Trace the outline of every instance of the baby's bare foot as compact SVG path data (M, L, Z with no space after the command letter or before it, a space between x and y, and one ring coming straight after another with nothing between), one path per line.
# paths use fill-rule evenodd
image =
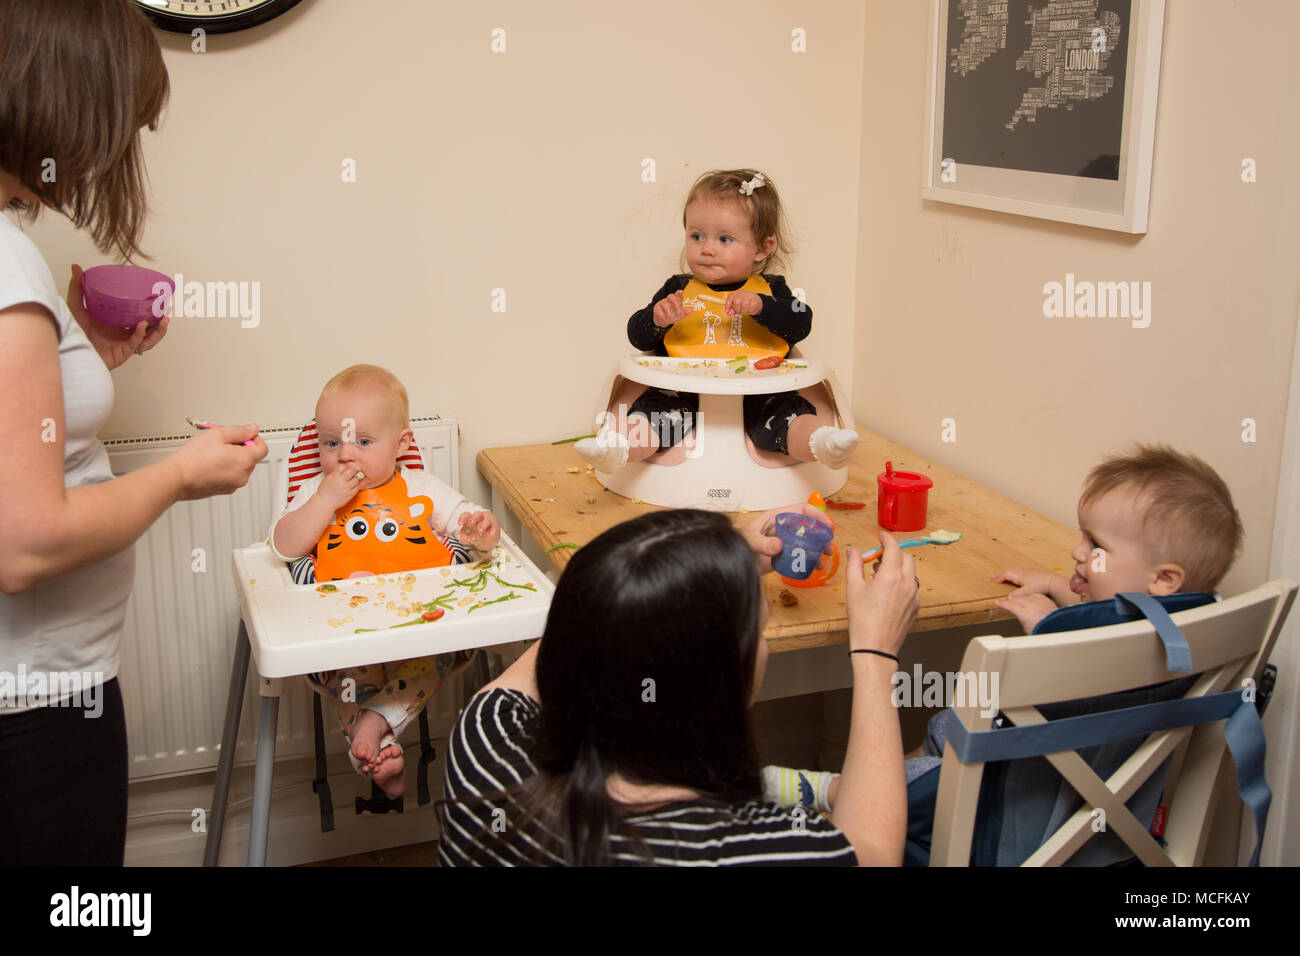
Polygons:
M351 754L359 762L361 771L365 773L373 773L379 761L381 736L391 730L385 719L375 711L363 710L355 717L351 730L350 736L352 743Z
M382 748L371 772L372 779L385 793L390 798L397 798L404 794L405 782L403 750L399 744L393 743Z

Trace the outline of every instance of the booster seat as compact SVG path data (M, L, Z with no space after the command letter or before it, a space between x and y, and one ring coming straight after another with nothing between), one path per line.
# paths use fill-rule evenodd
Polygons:
M750 367L739 371L725 359L678 358L637 354L621 358L601 392L597 424L622 416L645 387L699 394L699 409L691 432L681 444L664 450L643 462L629 462L614 473L596 472L597 479L614 493L665 507L686 507L720 511L763 510L807 499L814 490L828 498L847 484L848 468L831 469L820 462L792 462L786 456L756 449L744 430L743 396L798 391L814 405L819 415L845 429L855 428L847 398L833 372L819 360L802 358L793 348L783 366L758 372Z

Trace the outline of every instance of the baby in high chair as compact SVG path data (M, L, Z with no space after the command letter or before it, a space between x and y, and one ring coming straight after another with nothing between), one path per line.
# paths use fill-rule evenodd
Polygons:
M409 469L397 464L412 442L407 393L400 381L387 370L371 365L353 365L326 383L315 407L322 473L304 482L284 511L276 518L267 537L275 556L295 565L295 581L326 581L445 565L473 558L452 535L479 552L490 552L500 539L500 526L491 512L475 505L426 471ZM310 684L329 699L350 744L349 756L357 771L372 778L391 798L404 793L403 755L397 739L449 676L470 659L466 653L459 653L345 669L308 677Z
M706 172L691 188L684 207L685 246L683 258L691 273L671 276L646 307L630 316L628 337L634 347L660 355L700 358L783 359L811 330L812 310L791 291L783 276L765 272L782 266L790 251L779 194L770 179L754 169ZM858 443L859 434L827 422L808 398L796 391L744 396L744 429L757 450L780 453L798 461L820 461L831 469L847 466ZM687 439L698 411L698 395L649 387L635 399L625 415L615 416L619 430L602 427L596 437L579 440L574 449L602 472L613 472L631 461L641 461Z
M1116 594L1134 592L1158 597L1184 593L1212 592L1230 568L1241 545L1244 530L1227 485L1211 466L1194 456L1161 445L1138 445L1132 452L1107 458L1088 474L1077 508L1080 539L1070 554L1075 570L1069 578L1037 568L1012 568L997 572L993 579L1017 588L996 604L1015 616L1027 634L1033 634L1050 614L1060 608L1084 603L1112 601ZM943 745L956 713L949 708L932 718L924 746L906 756L909 781L941 763Z
M1116 594L1134 592L1160 597L1187 593L1187 607L1206 601L1232 565L1242 541L1243 527L1226 483L1211 466L1196 457L1165 446L1140 445L1130 453L1109 457L1089 472L1077 505L1080 539L1070 554L1075 572L1069 577L1034 568L1010 568L995 573L994 579L1017 588L996 604L1013 614L1027 633L1052 633L1079 626L1079 622L1043 620L1056 610L1074 605L1111 602ZM789 806L801 802L827 811L834 803L838 788L838 774L767 767L764 780L773 800ZM909 786L941 766L945 743L960 719L950 707L930 718L924 744L905 756L905 773ZM909 808L909 836L923 835L927 846L934 807L919 801ZM1160 699L1158 687L1146 689L1153 699ZM1149 701L1133 699L1133 705ZM1053 777L1051 795L1057 785Z

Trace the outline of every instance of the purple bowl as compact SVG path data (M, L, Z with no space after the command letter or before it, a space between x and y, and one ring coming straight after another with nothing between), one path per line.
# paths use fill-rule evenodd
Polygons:
M141 320L151 325L157 324L168 311L175 289L174 280L159 272L127 265L102 265L82 272L81 283L86 310L91 317L102 323L133 330ZM159 284L165 285L166 292L156 290Z

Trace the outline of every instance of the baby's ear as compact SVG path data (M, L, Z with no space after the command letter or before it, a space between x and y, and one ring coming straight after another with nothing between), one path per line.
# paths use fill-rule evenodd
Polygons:
M1149 588L1149 593L1154 596L1163 596L1177 593L1181 591L1186 580L1186 573L1182 566L1172 563L1167 563L1156 566L1153 580Z

